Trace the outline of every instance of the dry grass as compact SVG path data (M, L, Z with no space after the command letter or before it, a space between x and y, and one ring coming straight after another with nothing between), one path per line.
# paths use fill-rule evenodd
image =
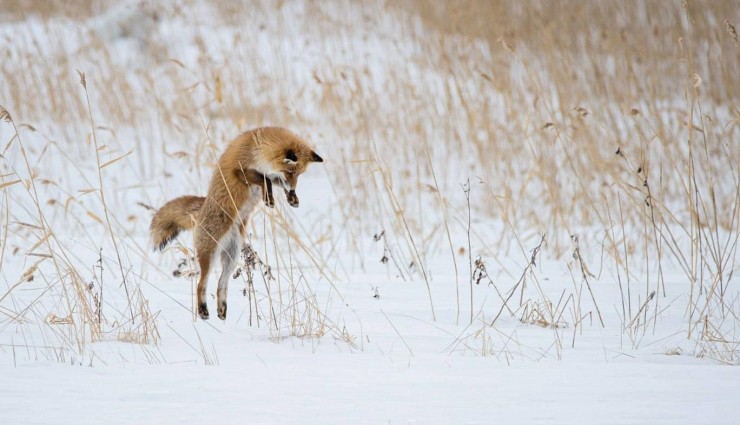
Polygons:
M345 339L345 329L330 321L304 276L319 276L334 285L336 266L326 260L343 251L347 269L363 269L376 260L372 236L383 232L383 257L402 276L427 283L430 317L435 317L434 264L456 270L457 316L481 326L466 341L483 341L470 350L512 357L490 346L493 336L512 345L513 337L490 326L497 311L525 322L560 327L564 320L573 328L573 342L587 320L602 325L603 310L596 285L618 285L622 297L616 310L624 332L637 347L651 329L653 333L668 302L666 285L680 285L686 293L686 338L697 343L698 353L727 363L738 363L736 262L740 235L740 50L734 25L738 22L737 8L729 1L645 2L637 6L612 2L507 2L466 0L452 6L443 2L407 1L367 3L361 9L345 2L328 2L299 14L293 4L265 1L246 7L242 2L221 2L214 17L228 26L246 15L268 27L267 33L295 43L305 37L325 53L309 62L263 35L260 27L210 38L200 26L190 34L198 56L183 59L160 32L136 41L145 64L135 69L122 69L110 46L87 29L71 30L55 21L60 15L86 21L90 12L103 9L102 2L48 2L49 8L35 10L36 2L11 2L4 7L11 23L34 12L48 33L63 35L48 39L18 26L8 46L11 59L0 64L0 103L9 109L18 124L18 140L10 140L4 152L1 182L5 207L2 225L27 232L29 256L39 246L55 267L44 268L50 287L90 276L75 259L59 257L73 248L55 237L48 224L63 216L81 230L98 220L117 251L116 240L142 236L148 218L142 211L112 214L106 200L120 208L142 200L155 206L167 197L163 186L148 183L172 177L185 181L179 185L199 193L209 175L214 158L237 131L267 123L287 125L331 152L325 165L335 200L332 217L316 217L311 227L320 233L288 225L291 216L254 225L263 246L256 248L274 271L263 292L251 285L250 313L267 318L274 336L320 336L332 332ZM484 312L474 298L473 258L481 257L487 263L504 255L522 255L523 271L510 271L511 282L494 281L502 303ZM548 235L541 257L564 263L573 275L573 289L566 293L548 291L531 265L531 251L541 236ZM94 181L90 163L97 163L98 183L89 187L69 187L49 170L67 164L67 160L88 161L77 168L78 173ZM116 270L119 283L132 274L130 257L146 258L146 249L131 241L114 258L107 258L106 271ZM133 155L118 162L148 187L107 176L101 165L135 148ZM186 7L154 7L162 21L195 22L197 14ZM86 64L89 104L80 93L75 64ZM21 167L17 150L26 133L47 144L28 146ZM133 288L123 311L129 316L145 303ZM373 43L400 36L396 51L374 51ZM462 279L469 278L469 289L459 286L458 261L471 263L468 277L460 266ZM19 254L10 254L5 243L0 256L0 269ZM335 49L357 50L360 60L349 54L324 54ZM150 313L129 317L134 324L151 320ZM7 205L35 205L36 211L16 211ZM86 245L97 252L101 243L91 234ZM103 188L117 185L131 191L113 194ZM83 49L69 49L66 44L80 39ZM182 169L162 172L162 162ZM17 133L2 132L3 144ZM300 16L287 26L283 16ZM84 301L95 318L94 302ZM16 277L8 279L11 298ZM560 354L562 337L554 338ZM88 201L96 193L100 204Z

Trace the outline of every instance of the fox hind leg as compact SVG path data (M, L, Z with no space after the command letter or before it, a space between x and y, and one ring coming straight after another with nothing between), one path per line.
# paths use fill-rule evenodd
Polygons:
M217 295L218 317L223 320L226 318L228 285L230 277L236 263L238 252L238 242L240 233L237 229L233 229L228 236L221 247L221 260L223 268L218 283Z
M206 293L208 273L210 268L211 256L204 253L199 252L197 253L200 270L200 275L197 290L197 302L198 314L201 319L205 320L209 320L209 313L208 311Z

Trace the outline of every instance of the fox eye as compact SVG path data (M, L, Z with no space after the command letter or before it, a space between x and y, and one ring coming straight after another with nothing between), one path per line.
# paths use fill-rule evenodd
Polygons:
M299 160L296 154L293 150L288 150L285 155L284 162L289 164L290 163L295 163Z

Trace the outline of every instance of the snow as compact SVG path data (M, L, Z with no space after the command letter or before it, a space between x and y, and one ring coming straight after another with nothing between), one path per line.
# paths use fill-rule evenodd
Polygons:
M557 238L532 258L543 235L532 225L511 233L516 226L484 215L502 194L475 177L485 166L465 163L488 133L455 122L507 121L502 93L483 100L480 116L455 115L480 87L479 72L523 86L529 82L519 58L507 70L496 69L484 40L434 34L417 18L394 8L371 18L360 4L256 2L243 31L206 2L194 0L178 7L129 2L81 22L66 18L0 21L0 38L20 40L10 48L0 98L20 129L19 139L11 123L0 123L0 186L19 178L0 193L0 422L7 424L165 423L454 424L522 423L545 424L722 424L740 421L740 370L737 365L738 276L724 280L726 315L717 328L702 327L698 312L707 294L695 294L677 260L666 259L659 280L652 247L626 258L613 254L605 229L569 222L583 242ZM204 194L216 155L238 131L263 123L295 122L295 131L307 135L327 163L310 165L297 190L302 205L294 211L277 192L275 210L259 207L251 221L248 240L264 263L230 281L228 320L215 319L216 267L209 280L210 321L196 320L193 310L194 268L189 233L162 254L152 252L147 233L152 207L183 194ZM408 157L435 164L441 195L437 197L432 178L409 178ZM433 66L448 52L456 52L482 67L474 72L453 60L446 71ZM98 150L95 145L76 69L86 72ZM512 164L502 158L495 173L528 179L530 164ZM467 181L480 202L468 224L460 184ZM406 151L404 131L415 125L431 141ZM643 223L607 229L626 253L628 235ZM403 113L427 106L437 115L403 120L394 104L403 103ZM308 13L320 13L333 27L316 29L304 18ZM370 103L346 102L347 110L335 110L331 99L355 96ZM447 94L426 105L417 102L424 90ZM361 179L375 182L374 191L391 193L400 200L367 193ZM100 169L107 207L102 203L96 153L102 163L124 157ZM547 189L513 183L511 187L534 196ZM509 141L502 126L502 143L512 150L529 148ZM468 278L480 254L479 282ZM346 131L335 128L341 122L358 126ZM733 273L737 249L726 263ZM423 40L440 44L431 52ZM45 217L39 219L35 192ZM218 89L216 74L227 86ZM689 243L677 232L678 244ZM33 174L35 186L24 184Z
M43 424L48 422L85 424L110 423L142 423L159 424L198 421L220 423L288 424L295 423L338 424L438 424L461 423L471 424L506 423L557 424L590 423L617 424L734 423L738 414L735 395L740 389L735 369L713 365L563 363L554 361L504 366L485 358L446 357L397 362L373 355L320 355L294 349L288 350L243 339L241 362L230 367L194 367L188 364L105 368L33 366L4 370L3 381L15 383L32 382L38 385L3 385L0 390L4 401L3 416L5 423Z

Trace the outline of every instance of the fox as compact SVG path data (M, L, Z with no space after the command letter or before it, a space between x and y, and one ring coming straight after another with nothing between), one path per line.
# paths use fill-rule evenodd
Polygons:
M208 274L212 264L219 256L222 268L217 288L217 311L219 319L226 320L228 283L235 266L239 247L244 240L247 220L260 201L274 209L275 203L272 189L274 184L283 189L288 203L291 207L299 207L299 200L296 193L298 177L305 172L310 163L323 162L323 158L316 153L310 145L293 132L281 127L261 127L244 132L231 141L217 162L206 196L181 196L166 203L154 214L150 227L150 232L155 251L161 251L184 230L192 230L197 261L200 272L197 288L197 315L204 320L210 319L206 295Z

